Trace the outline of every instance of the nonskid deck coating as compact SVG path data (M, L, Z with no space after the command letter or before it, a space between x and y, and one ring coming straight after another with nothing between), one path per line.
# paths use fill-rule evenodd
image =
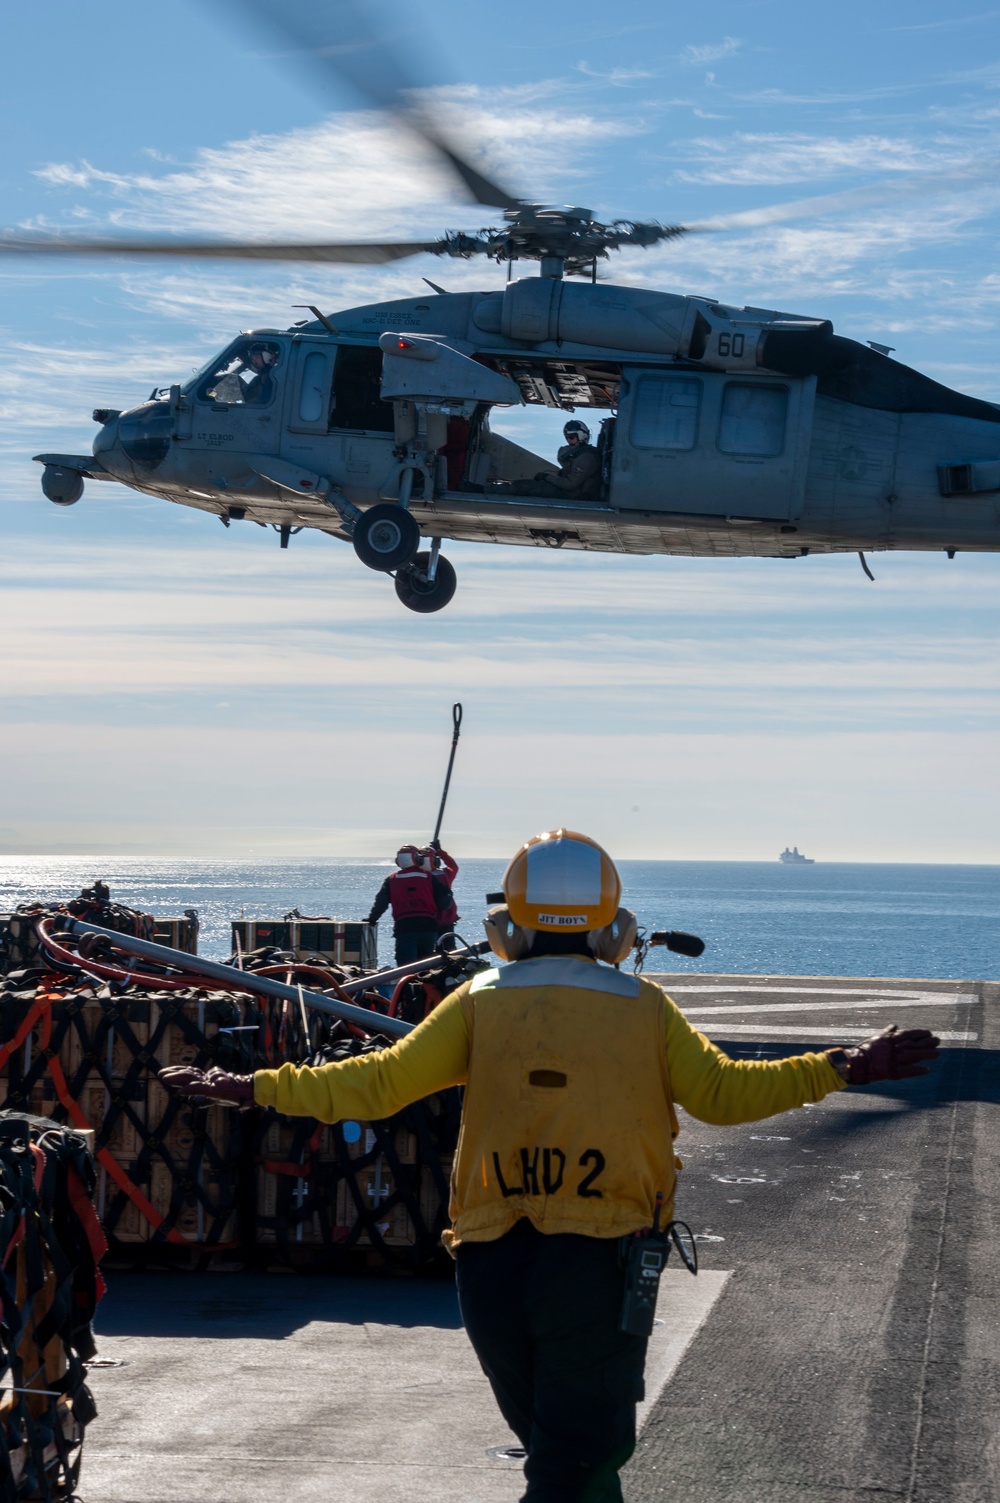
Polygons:
M684 1503L926 1503L993 1503L1000 1494L1000 1455L995 1438L1000 1379L995 1238L1000 1221L998 985L965 982L693 976L656 976L707 1034L743 1057L767 1057L863 1036L891 1021L931 1027L945 1039L941 1063L927 1079L835 1094L817 1106L734 1129L682 1120L680 1212L700 1231L701 1275L668 1272L651 1349L640 1446L624 1480L628 1503L683 1498ZM520 1467L489 1452L512 1442L462 1331L450 1283L218 1274L116 1274L97 1323L101 1355L129 1363L91 1373L101 1415L88 1432L79 1496L84 1503L329 1503L513 1503L521 1494Z

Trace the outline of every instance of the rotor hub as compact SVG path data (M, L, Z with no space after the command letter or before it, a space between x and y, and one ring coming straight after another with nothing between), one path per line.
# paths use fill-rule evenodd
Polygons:
M525 203L504 212L504 226L483 228L476 237L460 233L449 234L441 245L440 253L466 258L482 253L498 263L527 259L541 261L543 275L559 277L563 275L593 275L598 261L607 258L609 251L626 245L649 246L684 233L682 227L620 220L607 224L595 219L591 210L580 207L557 207Z

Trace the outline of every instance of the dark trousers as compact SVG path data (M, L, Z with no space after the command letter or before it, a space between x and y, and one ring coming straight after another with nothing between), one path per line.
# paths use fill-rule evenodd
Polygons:
M485 1243L462 1243L457 1250L457 1285L464 1324L502 1413L526 1451L524 1503L622 1503L618 1471L635 1449L635 1405L642 1397L647 1339L618 1332L624 1282L616 1241L565 1234L542 1235L523 1219L501 1239Z
M405 965L433 954L436 947L438 932L436 922L432 921L427 925L402 932L396 930L394 935L395 943L395 960L397 966Z

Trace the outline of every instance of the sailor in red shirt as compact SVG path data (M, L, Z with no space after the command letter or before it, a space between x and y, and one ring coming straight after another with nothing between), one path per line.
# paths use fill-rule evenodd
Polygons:
M407 845L400 848L395 858L398 869L385 879L368 914L368 923L375 923L388 908L392 910L396 965L404 965L434 953L439 930L439 915L452 900L448 885L426 867L417 846Z
M434 840L419 853L423 862L430 863L424 868L430 870L448 888L449 898L447 903L438 913L438 936L452 933L460 919L452 888L460 867L457 862L450 854L443 850L439 841Z

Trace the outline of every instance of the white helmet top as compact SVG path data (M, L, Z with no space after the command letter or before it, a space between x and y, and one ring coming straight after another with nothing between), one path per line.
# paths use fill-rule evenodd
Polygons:
M538 835L523 844L509 863L501 883L512 921L524 929L560 932L597 930L614 921L621 898L621 880L612 860L597 842L585 835L562 827Z
M573 419L567 422L564 426L564 436L568 439L571 434L578 436L581 443L589 443L590 439L590 430L582 421Z

